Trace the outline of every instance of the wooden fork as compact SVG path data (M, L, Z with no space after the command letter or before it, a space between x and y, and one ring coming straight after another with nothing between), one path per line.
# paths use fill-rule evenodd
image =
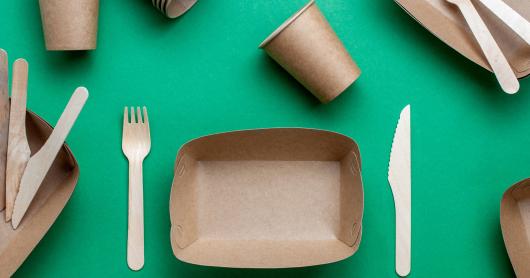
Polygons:
M136 271L141 269L144 264L144 234L143 211L143 185L142 164L144 159L150 151L151 143L148 117L146 107L143 107L143 116L140 107L136 107L136 115L135 109L131 106L130 120L127 106L124 110L122 149L129 162L129 178L128 219L127 261L129 268Z

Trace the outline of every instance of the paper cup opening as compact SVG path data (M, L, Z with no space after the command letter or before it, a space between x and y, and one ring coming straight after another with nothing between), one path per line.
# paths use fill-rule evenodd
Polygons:
M290 17L283 23L272 33L259 45L259 48L263 48L278 35L293 22L310 7L315 3L315 0L310 0L308 4L307 4L296 13Z

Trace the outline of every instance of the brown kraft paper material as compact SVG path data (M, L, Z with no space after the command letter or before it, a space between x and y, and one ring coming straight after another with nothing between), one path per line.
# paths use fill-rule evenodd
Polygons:
M361 72L319 9L314 1L310 1L307 5L285 22L260 45L268 54L323 103L330 102L350 86L359 76Z
M47 50L91 50L96 49L98 25L99 0L39 0L45 41Z
M225 267L252 268L276 268L299 267L329 263L345 259L355 253L359 247L362 232L363 192L359 149L353 140L340 134L321 130L289 128L238 131L206 136L187 142L180 150L177 156L170 200L171 234L171 243L175 256L180 260L194 264Z

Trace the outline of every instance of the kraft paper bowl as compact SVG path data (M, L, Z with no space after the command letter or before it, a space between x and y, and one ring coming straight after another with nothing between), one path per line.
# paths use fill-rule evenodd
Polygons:
M47 50L91 50L96 49L97 40L99 5L99 0L39 0L45 42Z
M5 222L5 210L0 213L0 277L8 277L12 276L30 254L52 225L65 206L74 190L79 176L79 167L71 151L65 143L59 152L28 210L19 227L15 231L10 224ZM31 151L34 153L41 147L52 132L52 127L41 118L29 111L26 118L27 135Z
M530 277L530 192L530 179L526 179L509 188L504 194L501 203L501 224L502 232L506 248L511 262L517 277Z
M360 75L361 71L349 54L313 0L310 2L285 22L260 44L260 48L264 49L268 54L323 103L327 103L335 98L348 88Z

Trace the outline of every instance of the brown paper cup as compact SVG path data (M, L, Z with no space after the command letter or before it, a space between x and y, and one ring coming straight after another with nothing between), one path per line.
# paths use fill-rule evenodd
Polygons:
M168 5L165 12L166 16L170 18L175 18L180 16L189 10L197 1L198 0L169 0Z
M47 50L91 50L96 48L98 24L99 0L39 0L41 15L46 46Z
M311 0L308 4L286 21L265 40L260 46L276 61L319 99L323 103L333 100L351 85L359 76L361 72L313 0Z

